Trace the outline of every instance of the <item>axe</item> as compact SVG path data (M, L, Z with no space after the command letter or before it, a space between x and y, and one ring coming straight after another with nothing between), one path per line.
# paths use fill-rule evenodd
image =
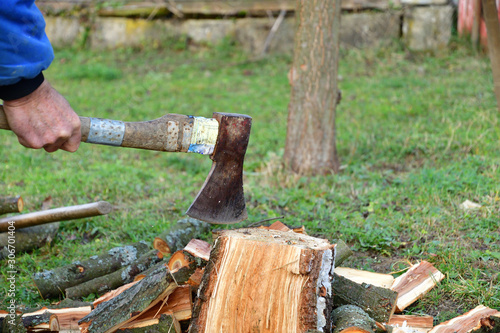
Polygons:
M214 224L227 224L236 223L246 219L247 215L244 197L242 176L244 157L248 144L251 126L251 117L246 115L214 112L213 118L207 118L173 114L168 114L155 120L140 122L125 122L107 119L80 117L82 137L80 141L89 143L170 152L189 152L209 155L213 161L211 169L201 189L186 213L191 217ZM0 106L0 129L11 130L1 105Z

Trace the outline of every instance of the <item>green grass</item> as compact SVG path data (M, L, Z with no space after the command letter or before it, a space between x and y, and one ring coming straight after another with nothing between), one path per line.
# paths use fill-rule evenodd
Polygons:
M243 113L253 116L253 127L245 165L245 189L250 218L239 226L284 214L283 222L293 226L304 225L310 234L346 241L357 253L344 265L383 272L398 271L409 263L427 259L447 276L440 285L409 309L406 313L428 313L441 322L480 304L500 309L500 143L500 128L488 58L460 46L433 57L409 54L395 47L383 50L343 51L339 66L342 101L337 110L337 144L343 171L324 177L300 177L287 173L282 165L290 87L286 75L292 59L288 56L274 56L258 61L248 61L242 53L226 46L203 51L129 50L102 52L60 50L46 77L67 98L80 115L135 121L157 118L166 113L193 114L208 117L215 111ZM49 245L28 254L17 254L17 303L32 306L50 302L40 298L31 280L31 273L82 259L117 245L143 240L151 242L154 236L182 218L209 170L211 161L207 157L115 148L85 144L74 154L59 152L52 154L22 148L12 133L3 131L0 135L0 183L3 195L22 194L26 203L26 211L37 211L45 197L52 197L54 207L106 200L117 206L117 211L108 216L63 223L56 239ZM480 210L464 211L458 206L467 199L483 205ZM7 290L5 269L1 269L0 299Z

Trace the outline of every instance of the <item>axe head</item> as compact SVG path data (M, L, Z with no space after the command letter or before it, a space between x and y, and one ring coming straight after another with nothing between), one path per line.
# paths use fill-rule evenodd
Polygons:
M230 224L239 222L247 218L247 214L243 190L243 178L242 180L244 158L249 140L252 118L246 115L226 113L214 113L212 117L219 122L218 136L214 151L211 157L213 161L212 167L200 191L186 213L192 217L207 222L215 224Z

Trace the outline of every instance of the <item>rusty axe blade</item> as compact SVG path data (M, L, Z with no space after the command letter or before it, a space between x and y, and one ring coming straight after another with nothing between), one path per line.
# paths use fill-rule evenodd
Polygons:
M217 141L211 158L213 161L212 167L202 187L194 201L187 211L187 215L200 220L216 224L227 224L236 223L246 219L247 214L243 189L243 166L244 158L248 144L250 133L252 118L246 115L226 113L214 113L212 117L219 122Z

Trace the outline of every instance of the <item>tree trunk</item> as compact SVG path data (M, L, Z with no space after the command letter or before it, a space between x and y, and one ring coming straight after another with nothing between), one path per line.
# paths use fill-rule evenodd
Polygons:
M256 228L221 231L211 253L196 299L189 331L191 333L230 332L271 332L275 333L306 332L310 329L319 329L326 333L330 333L331 293L331 284L334 256L334 247L328 241L301 234Z
M491 62L492 71L493 73L494 89L496 97L498 110L500 111L500 27L497 8L495 0L482 0L483 13L487 31L488 48Z
M301 174L326 174L340 170L335 141L335 110L340 96L337 87L340 17L341 7L340 0L297 0L296 16L298 24L295 39L293 65L289 75L289 79L291 86L291 98L289 106L288 127L285 151L285 162L292 171Z

